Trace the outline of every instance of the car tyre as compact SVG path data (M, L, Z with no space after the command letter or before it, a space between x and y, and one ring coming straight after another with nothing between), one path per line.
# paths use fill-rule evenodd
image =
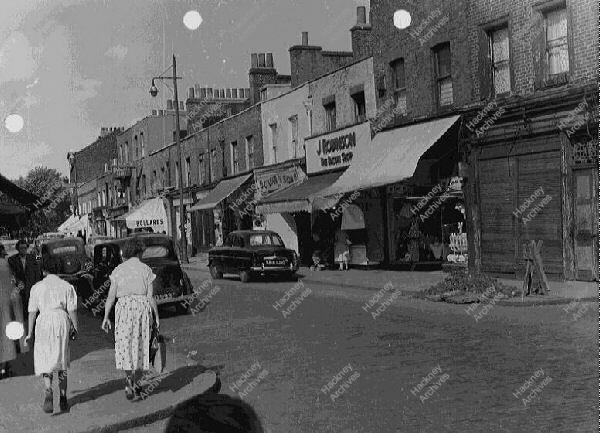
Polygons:
M223 273L219 270L215 264L211 264L209 268L210 270L211 277L214 279L222 279L223 277Z
M250 271L246 270L242 270L239 272L239 276L242 283L246 283L250 281L251 277Z

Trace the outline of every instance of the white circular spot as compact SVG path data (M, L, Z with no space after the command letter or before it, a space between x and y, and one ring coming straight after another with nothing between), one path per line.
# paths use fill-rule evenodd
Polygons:
M195 10L190 11L186 12L183 18L183 22L186 27L191 30L196 30L202 24L203 20L199 12Z
M411 16L409 12L405 10L402 9L395 11L393 19L394 21L394 26L400 29L404 29L410 26L411 22Z
M21 338L24 334L24 328L22 323L20 322L13 321L8 323L7 323L5 331L6 336L11 340L17 340Z
M223 58L222 63L226 63L226 59L224 59Z
M23 117L17 114L11 114L5 118L5 126L7 130L13 133L17 133L21 131L24 125L24 122Z

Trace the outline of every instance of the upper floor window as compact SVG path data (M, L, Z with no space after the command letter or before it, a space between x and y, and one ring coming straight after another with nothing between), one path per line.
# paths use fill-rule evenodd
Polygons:
M153 194L156 190L157 186L157 171L155 170L153 170L152 174L151 185L151 190Z
M239 159L239 151L237 141L234 141L230 143L230 145L231 165L232 169L232 175L234 175L240 172Z
M392 83L395 106L398 114L406 114L407 110L407 91L406 87L405 64L404 59L401 58L394 61L390 64L392 71Z
M355 123L363 123L366 119L366 109L365 96L364 91L360 91L351 95L353 101L354 109L354 117Z
M123 144L120 144L119 147L119 162L122 163L124 162L123 148Z
M180 185L180 180L179 171L180 167L179 166L179 162L175 162L175 185L178 189Z
M509 35L508 26L495 29L489 32L489 40L491 59L492 75L494 94L498 95L512 91L511 90L510 67Z
M277 131L277 123L269 124L271 136L271 163L276 163L277 161L277 138L278 140Z
M129 162L129 142L127 141L125 141L124 158L124 160L126 163Z
M217 150L213 148L210 153L211 175L211 182L217 179L216 171L217 155Z
M254 138L251 134L245 138L246 154L246 168L249 170L253 168L254 166Z
M447 106L453 104L453 89L451 71L451 56L450 43L444 43L434 47L435 69L435 76L437 87L437 99L439 107Z
M289 124L290 138L290 154L293 158L297 158L299 153L298 146L298 116L293 114L288 120Z
M200 154L199 156L198 171L199 175L198 176L198 183L199 185L203 185L206 181L206 162L204 154Z
M332 131L336 129L336 105L335 100L324 105L326 122L325 127L327 131Z
M191 161L190 157L187 157L185 160L185 173L184 171L185 177L185 186L190 186L191 184Z
M161 184L163 188L166 186L166 179L165 168L163 167L161 167Z
M226 148L225 141L220 140L219 145L221 151L222 173L222 177L227 177L228 175L228 166L226 156Z
M139 156L138 141L138 137L136 134L134 137L134 149L135 159L137 160Z
M145 155L145 149L144 136L143 132L140 132L140 139L141 155L142 159Z
M554 75L564 73L569 71L568 41L567 40L567 18L566 7L549 11L545 15L546 41L546 53L548 65L548 75Z
M165 185L167 186L171 186L171 175L170 162L168 161L166 161L165 166L166 176L166 180Z

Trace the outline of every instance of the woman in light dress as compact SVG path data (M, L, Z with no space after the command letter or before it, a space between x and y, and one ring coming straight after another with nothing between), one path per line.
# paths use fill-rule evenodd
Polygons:
M67 370L70 364L70 340L74 338L78 330L77 309L77 296L74 287L54 274L57 263L51 259L45 259L43 263L43 279L34 285L31 289L28 308L29 315L28 334L24 341L26 345L35 338L34 351L34 370L36 375L42 375L45 387L45 397L43 407L44 412L53 414L53 394L52 387L53 373L57 371L58 375L60 398L60 411L67 411Z
M115 354L116 368L126 372L126 383L125 390L126 398L130 400L140 396L141 388L138 381L142 378L142 372L150 369L150 341L152 320L158 329L159 323L158 309L153 294L153 283L156 277L150 267L140 261L145 246L142 240L134 237L128 242L122 255L128 259L115 268L110 276L111 285L105 307L105 313L101 328L107 333L112 326L108 316L116 300L115 317Z
M10 268L6 259L7 254L4 246L0 243L0 339L0 379L9 376L9 362L17 359L17 353L16 342L8 338L5 331L6 325L15 319L16 312L22 316L22 310L20 298L14 287L11 276Z

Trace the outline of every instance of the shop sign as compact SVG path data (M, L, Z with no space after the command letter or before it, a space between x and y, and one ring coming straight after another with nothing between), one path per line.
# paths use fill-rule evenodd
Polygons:
M265 197L290 186L300 183L306 178L306 174L297 164L289 167L281 168L260 173L255 173L255 178L257 193L258 197Z
M307 172L312 173L334 169L349 166L356 151L358 146L364 146L370 143L371 138L369 121L361 124L345 129L306 140L306 156Z
M409 185L404 182L402 182L393 184L387 186L387 194L392 195L405 195L412 194L413 192L413 186Z

